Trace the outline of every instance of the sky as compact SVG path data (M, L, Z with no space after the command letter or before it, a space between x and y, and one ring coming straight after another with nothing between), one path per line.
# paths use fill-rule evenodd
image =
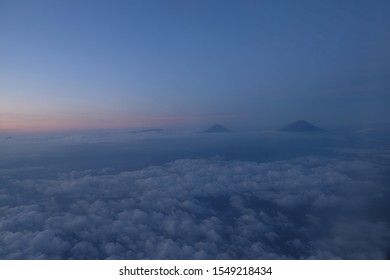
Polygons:
M317 0L283 1L203 1L148 1L38 1L0 0L0 132L19 131L49 131L151 127L174 127L203 126L218 122L237 127L257 129L268 127L278 128L297 119L304 119L326 127L344 124L388 123L390 116L390 51L390 19L387 12L390 8L389 1L321 1Z

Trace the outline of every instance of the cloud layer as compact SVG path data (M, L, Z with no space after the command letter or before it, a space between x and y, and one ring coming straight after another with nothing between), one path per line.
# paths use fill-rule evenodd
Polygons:
M15 180L4 175L1 177L0 208L0 259L340 259L386 259L390 246L390 233L389 218L383 209L388 205L388 194L383 177L387 167L377 162L321 157L303 157L294 160L260 163L237 161L226 161L217 158L207 159L183 159L159 166L152 166L144 169L112 175L97 176L83 172L70 172L55 180Z

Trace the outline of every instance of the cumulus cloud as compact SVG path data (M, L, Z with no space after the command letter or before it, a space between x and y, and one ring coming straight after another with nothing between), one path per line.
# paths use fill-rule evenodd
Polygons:
M388 217L379 211L377 206L388 203L387 191L381 175L388 168L378 163L322 157L303 157L294 160L260 163L241 161L227 161L220 159L183 159L159 166L153 166L139 170L111 175L98 176L88 172L64 175L58 179L17 180L1 176L0 209L0 259L7 259L339 259L384 259L390 247L390 229Z

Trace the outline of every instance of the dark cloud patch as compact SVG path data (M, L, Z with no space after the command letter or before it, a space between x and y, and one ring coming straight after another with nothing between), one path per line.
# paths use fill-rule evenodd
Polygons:
M290 160L260 163L245 161L226 161L218 158L177 160L167 164L111 175L97 175L90 171L65 174L58 179L15 179L5 176L1 176L0 209L0 258L5 259L336 259L384 259L390 247L390 230L388 214L379 211L389 204L387 185L382 176L388 171L387 165L378 161L350 160L339 158L311 156Z

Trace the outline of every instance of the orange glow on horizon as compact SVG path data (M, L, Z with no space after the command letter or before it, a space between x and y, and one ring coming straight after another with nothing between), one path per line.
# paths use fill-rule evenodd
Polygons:
M119 129L121 128L134 127L132 126L138 127L135 123L131 123L124 121L113 121L109 122L105 121L100 122L98 121L85 120L81 119L73 120L54 120L46 119L48 120L33 121L23 120L0 122L0 132L12 133L35 132L47 132L66 131L89 130Z
M94 130L121 129L132 128L161 127L172 126L185 123L197 121L200 118L192 116L137 116L122 118L106 119L75 117L65 117L61 118L56 116L26 116L16 115L0 115L0 133L23 133L67 131Z

